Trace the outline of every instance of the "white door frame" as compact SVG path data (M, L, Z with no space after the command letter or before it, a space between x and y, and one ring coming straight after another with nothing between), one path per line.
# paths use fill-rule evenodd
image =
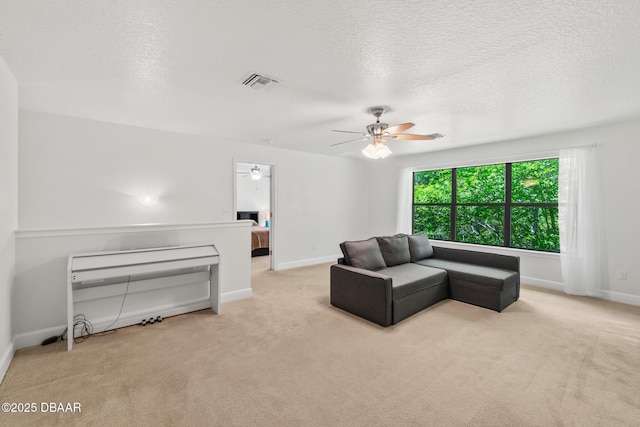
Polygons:
M233 172L233 220L237 219L237 189L238 167L238 163L251 164L260 164L270 166L270 192L269 196L270 210L270 234L269 239L270 245L269 249L270 263L270 269L275 271L277 268L277 252L276 248L277 234L276 195L276 164L262 161L251 161L236 159L234 157Z

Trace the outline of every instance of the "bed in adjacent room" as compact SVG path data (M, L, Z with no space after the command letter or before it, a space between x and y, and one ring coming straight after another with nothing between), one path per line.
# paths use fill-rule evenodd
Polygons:
M258 222L259 211L237 211L237 220L253 220L253 223L251 235L251 243L252 257L259 256L269 255L269 227L260 226Z

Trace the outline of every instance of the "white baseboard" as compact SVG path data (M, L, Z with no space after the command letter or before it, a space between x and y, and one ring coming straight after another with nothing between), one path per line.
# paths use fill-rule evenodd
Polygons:
M0 358L0 384L2 383L10 365L12 361L15 351L14 341L9 343L7 348Z
M605 290L601 290L600 295L595 297L605 300L627 304L629 305L640 306L640 296ZM521 279L521 283L525 284L561 292L565 293L564 285L562 282L558 282L522 276Z
M337 259L343 255L333 255L329 256L294 261L277 264L277 270L282 270L301 267L319 264L330 262L337 262Z
M170 306L156 307L130 313L120 319L111 329L137 324L144 318L149 317L155 317L159 315L164 318L199 310L210 308L211 305L208 299L203 299L180 304L179 306ZM62 334L67 324L61 324L56 326L16 335L11 346L11 350L7 366L11 361L14 352L19 349L36 345L40 345L43 340L50 337ZM250 297L253 291L249 288L238 291L229 292L221 294L221 303L228 302ZM97 319L93 322L94 331L99 331L108 326L113 321L108 319ZM4 363L4 359L0 359L0 373L3 373Z
M640 306L640 296L622 293L611 291L606 291L601 291L603 299L607 300L636 306Z
M522 276L521 281L522 284L530 285L543 288L557 291L564 292L564 284L561 282L552 281L530 277Z
M124 315L114 324L108 329L115 329L137 324L144 318L161 316L165 318L181 314L204 309L212 307L210 303L207 299L182 304L175 306L162 306L128 313ZM16 350L27 347L36 345L40 345L42 341L50 337L62 334L66 327L66 323L61 325L16 335L14 340ZM101 332L112 324L114 318L101 318L92 320L93 332Z
M66 328L66 324L61 324L56 326L25 333L16 334L14 338L15 350L18 350L27 347L35 345L40 345L42 341L50 337L62 334L65 328Z
M119 318L119 319L114 325L112 316L99 318L92 321L94 332L104 331L106 328L113 329L140 324L143 319L157 318L159 316L166 318L182 314L211 308L211 303L208 298L199 299L183 302L179 304L169 304L161 306L152 307L127 313Z
M252 297L252 288L248 288L236 291L228 292L221 294L221 303L224 303L242 299Z

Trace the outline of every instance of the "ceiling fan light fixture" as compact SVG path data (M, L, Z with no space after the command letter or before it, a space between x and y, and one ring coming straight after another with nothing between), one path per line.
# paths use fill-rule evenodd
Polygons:
M378 158L383 159L393 153L391 151L386 144L379 144L376 148L376 152L378 156Z
M364 150L363 148L362 152L365 156L372 159L383 159L392 154L391 150L387 146L387 145L381 142L375 142L377 143L369 144Z
M260 180L262 176L262 173L260 169L256 164L253 168L251 168L249 176L254 180Z
M368 144L362 151L363 154L367 157L372 159L376 159L377 157L376 158L375 148L373 144Z

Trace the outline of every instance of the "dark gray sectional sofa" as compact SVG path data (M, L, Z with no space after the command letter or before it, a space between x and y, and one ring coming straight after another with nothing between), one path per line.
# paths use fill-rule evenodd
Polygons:
M424 233L411 235L399 234L394 236L376 237L361 241L348 241L340 244L344 257L339 259L337 264L331 266L330 288L332 305L383 326L392 325L442 300L449 298L500 312L519 298L520 280L519 257L440 247L432 247L428 238Z

